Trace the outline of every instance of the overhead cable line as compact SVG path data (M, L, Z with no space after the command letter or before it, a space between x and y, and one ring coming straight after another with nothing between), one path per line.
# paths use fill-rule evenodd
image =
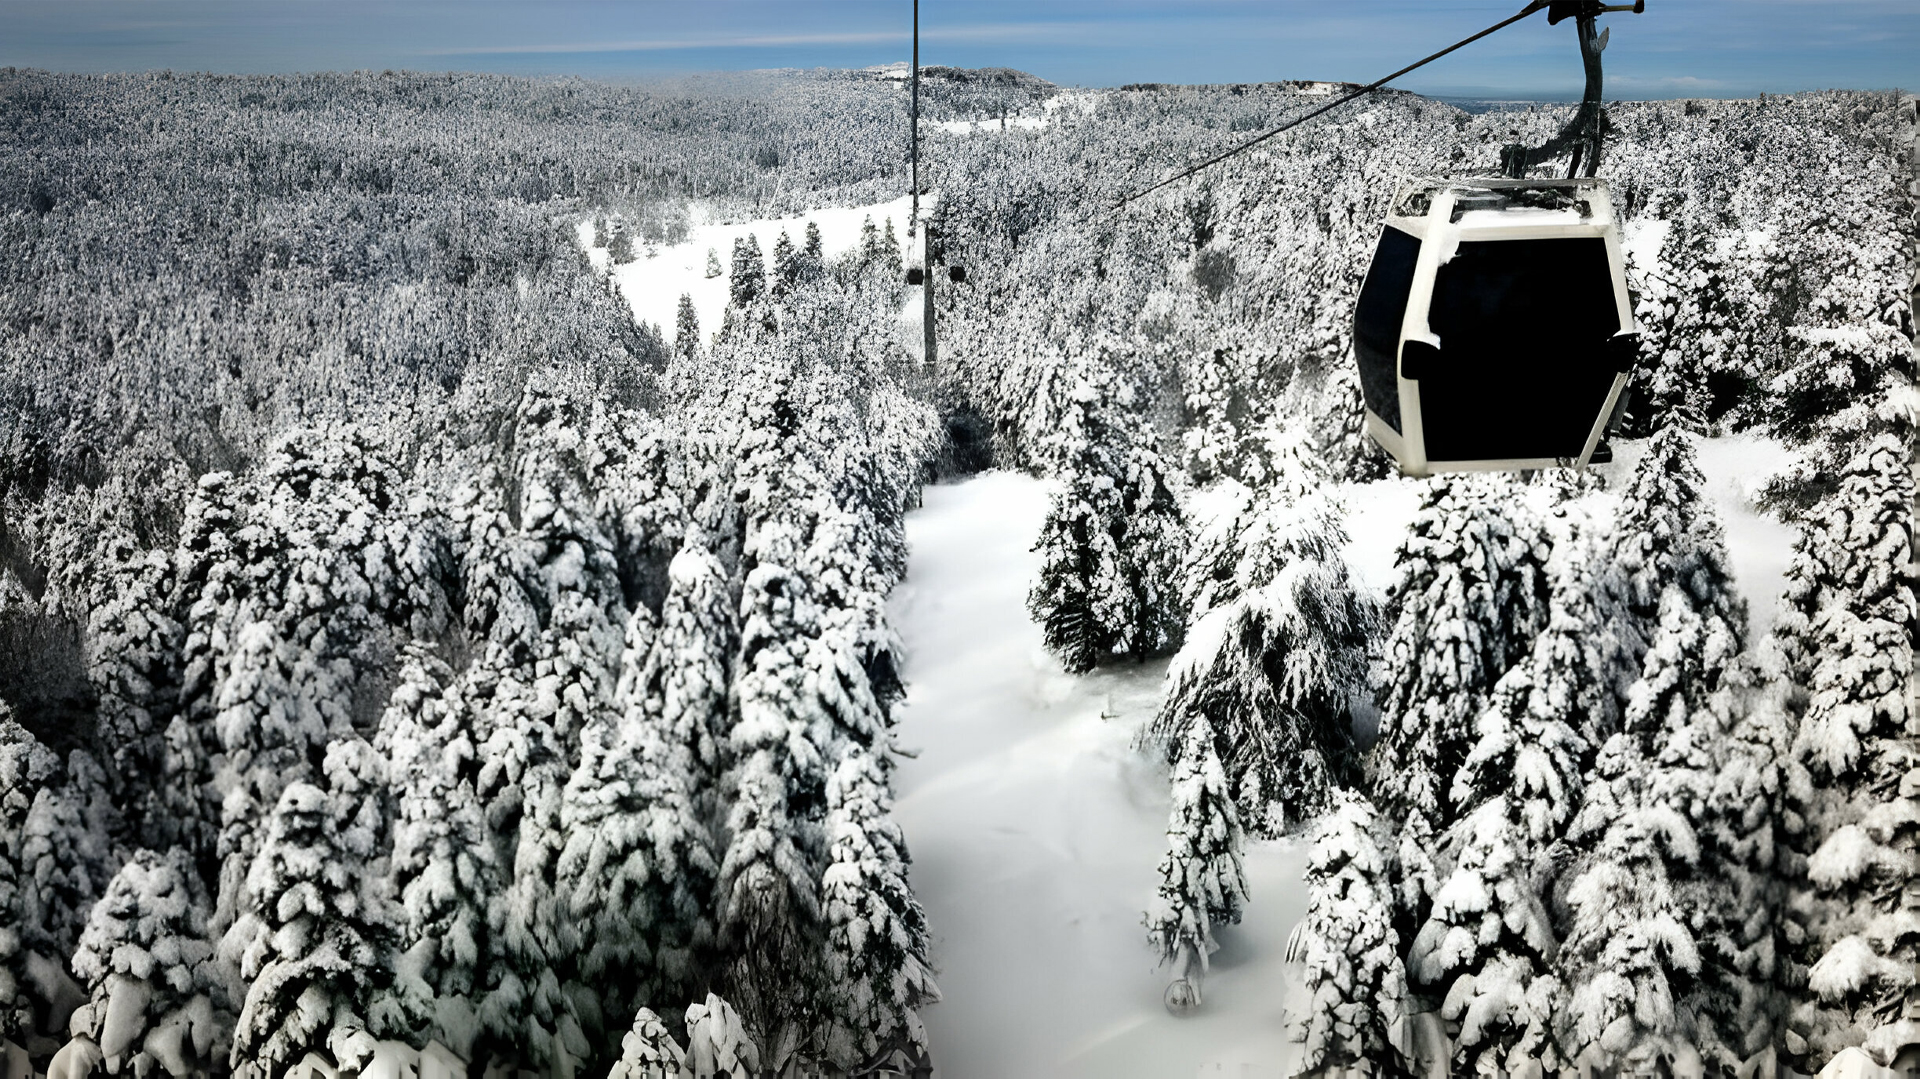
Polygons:
M1190 176L1335 108L1381 88L1393 80L1492 34L1541 10L1565 5L1564 0L1532 0L1525 8L1516 14L1416 62L1225 151L1209 159L1126 197L1110 208L1116 211L1152 192ZM1641 10L1644 0L1628 5L1601 6L1600 11ZM1559 16L1553 15L1551 21L1558 21Z

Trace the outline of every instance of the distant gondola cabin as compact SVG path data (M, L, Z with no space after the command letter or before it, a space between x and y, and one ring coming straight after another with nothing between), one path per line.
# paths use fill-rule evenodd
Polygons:
M1622 400L1639 345L1611 200L1604 180L1586 179L1426 181L1409 184L1396 195L1356 305L1354 343L1370 436L1392 455L1406 475L1587 465Z

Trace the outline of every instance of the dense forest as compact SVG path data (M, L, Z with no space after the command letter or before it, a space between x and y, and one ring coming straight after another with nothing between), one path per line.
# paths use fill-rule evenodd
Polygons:
M1120 195L1318 101L1319 84L1064 91L1017 72L934 69L922 96L928 118L1035 120L930 137L931 257L967 273L938 276L940 355L926 364L896 249L875 237L838 256L764 236L727 266L733 300L720 327L643 325L575 237L583 221L621 258L682 239L696 215L743 222L895 198L905 190L905 86L882 72L770 72L634 86L467 75L78 76L0 71L0 1043L11 1074L927 1074L923 1010L939 998L906 841L889 810L901 656L883 604L906 570L905 518L923 484L991 463L1056 482L1030 605L1068 671L1171 653L1165 704L1141 743L1170 767L1174 816L1148 936L1196 1003L1215 927L1248 910L1238 859L1247 836L1312 835L1309 916L1295 934L1310 1003L1296 1018L1309 1072L1814 1072L1843 1049L1902 1063L1914 1036L1915 703L1913 98L1867 93L1613 105L1608 153L1645 343L1626 435L1648 441L1627 485L1578 474L1428 480L1387 597L1361 590L1343 562L1343 490L1391 467L1365 440L1349 361L1351 310L1392 187L1410 175L1492 171L1502 144L1556 129L1564 108L1469 113L1403 93L1375 96L1119 214ZM1694 460L1700 439L1754 431L1794 448L1794 465L1755 484L1803 536L1774 625L1753 634ZM1202 488L1231 509L1204 520L1189 510Z

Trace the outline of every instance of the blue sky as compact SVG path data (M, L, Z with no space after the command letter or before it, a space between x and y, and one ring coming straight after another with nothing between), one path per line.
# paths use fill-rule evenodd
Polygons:
M0 64L74 71L205 70L236 72L367 69L466 70L626 79L700 71L777 67L854 67L906 59L909 53L910 0L215 0L0 0ZM1294 78L1368 81L1519 10L1520 0L921 0L922 63L1017 67L1059 83L1098 86L1137 82L1236 82ZM1614 36L1606 57L1609 97L1737 96L1833 87L1920 88L1920 0L1651 0L1645 15L1609 14ZM1577 96L1582 79L1571 30L1538 16L1405 78L1405 88L1440 95L1536 97Z

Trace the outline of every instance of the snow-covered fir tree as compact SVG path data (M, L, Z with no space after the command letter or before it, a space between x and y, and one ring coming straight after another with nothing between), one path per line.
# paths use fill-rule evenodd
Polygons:
M1920 796L1906 778L1920 751L1913 729L1911 689L1920 612L1913 569L1915 488L1905 447L1884 435L1868 443L1849 463L1833 491L1810 511L1792 564L1777 637L1800 717L1793 753L1811 778L1811 789L1794 801L1806 820L1804 876L1793 898L1793 918L1804 936L1793 959L1805 969L1807 994L1797 1004L1786 1046L1795 1059L1812 1066L1848 1045L1861 1044L1884 1064L1900 1049L1919 978L1913 952L1915 852L1920 849Z
M270 817L266 837L247 876L241 917L227 933L221 947L236 959L247 988L233 1038L233 1068L268 1075L283 1073L313 1055L341 1069L358 1069L373 1057L376 1039L368 1032L367 1007L379 980L371 974L390 970L393 929L387 902L382 896L384 835L388 830L385 764L366 742L352 737L329 745L321 774L326 788L298 780L283 791Z
M676 313L676 329L674 343L674 354L684 360L691 360L699 349L701 344L698 316L689 294L682 293Z
M734 241L729 276L729 301L734 308L744 309L766 294L766 270L764 257L756 235L749 234Z
M684 1020L688 1040L682 1067L689 1076L739 1078L761 1075L761 1053L737 1012L726 1000L710 993L705 1001L689 1005Z
M610 1080L653 1080L684 1075L685 1053L660 1018L649 1009L643 1007L637 1011L632 1027L623 1037L620 1058L609 1075Z
M602 1013L621 1016L648 1000L674 1000L691 994L714 930L707 909L718 869L707 830L696 809L692 791L691 755L674 742L645 698L623 695L622 713L589 721L582 738L579 764L568 782L561 816L566 842L556 865L556 891L562 911L562 947L573 956L576 975L597 996ZM640 606L629 621L626 655L635 661L652 653L655 640L652 614Z
M772 255L772 273L771 295L774 300L783 301L791 294L800 277L799 256L788 233L783 229L774 243Z
M1435 830L1444 830L1463 810L1450 796L1451 783L1473 743L1473 726L1499 676L1526 653L1547 617L1549 582L1544 570L1550 546L1541 525L1514 499L1499 497L1507 481L1440 477L1430 482L1420 509L1396 554L1397 579L1388 598L1392 627L1386 647L1386 683L1380 695L1381 730L1368 767L1376 795L1392 818L1419 812Z
M1290 1036L1304 1044L1298 1076L1407 1076L1414 1063L1412 1028L1407 1015L1406 974L1392 922L1393 902L1386 879L1387 865L1378 845L1376 815L1370 802L1358 792L1343 790L1334 794L1332 807L1316 828L1306 872L1308 911L1289 941L1288 958L1304 961L1301 1012L1290 1016Z
M1360 779L1351 704L1366 691L1370 648L1378 633L1379 615L1373 600L1355 588L1340 550L1347 540L1338 503L1324 495L1301 495L1291 504L1249 497L1209 525L1199 545L1205 569L1189 577L1194 604L1214 604L1188 631L1188 638L1168 669L1167 696L1148 731L1165 746L1170 763L1181 753L1187 727L1204 721L1215 740L1233 796L1248 827L1267 835L1283 834L1321 811L1334 787L1355 785Z
M1061 414L1047 453L1061 476L1062 490L1055 496L1034 548L1044 558L1039 578L1029 595L1029 609L1044 629L1047 644L1070 672L1083 672L1114 656L1142 657L1165 653L1178 645L1185 620L1177 602L1177 565L1188 534L1163 461L1153 448L1151 430L1119 410L1128 403L1120 385L1098 364L1059 373Z
M646 710L673 757L673 771L684 778L695 800L707 801L721 773L728 720L727 694L737 641L737 610L729 593L726 572L698 533L689 535L669 566L669 585L661 607L660 624L642 663L626 668L635 684L625 685L629 675L623 674L622 697Z
M474 1010L489 944L486 899L500 890L503 879L485 810L474 785L479 760L472 705L450 691L455 678L447 664L417 646L408 653L380 724L375 748L390 753L389 775L393 796L392 895L404 913L397 938L393 985L374 997L369 1018L376 1033L420 1045L435 1040L471 1061L479 1025Z
M1183 734L1172 780L1172 801L1167 830L1169 848L1160 865L1161 884L1145 916L1149 939L1163 963L1173 965L1174 980L1167 993L1169 1007L1181 1012L1199 1004L1210 955L1218 948L1212 928L1239 922L1249 897L1241 861L1244 840L1235 804L1215 750L1213 734L1204 716L1196 718Z
M226 1062L209 1060L216 1034L214 998L224 996L223 980L212 967L213 949L205 933L211 905L196 870L177 854L168 858L142 849L123 865L91 912L73 959L74 972L84 983L91 1005L90 1023L75 1037L88 1043L111 1073L129 1065L137 1072L160 1067L173 1077L223 1069Z
M1557 947L1546 888L1554 849L1578 809L1589 748L1579 733L1587 718L1583 639L1590 631L1591 606L1584 590L1557 590L1553 614L1528 658L1503 675L1476 726L1477 739L1452 787L1456 804L1474 808L1451 828L1438 846L1452 855L1453 869L1433 892L1431 913L1412 941L1407 968L1414 986L1438 1000L1443 1018L1453 1025L1454 1067L1477 1074L1521 1074L1530 1067L1552 1071L1565 1065L1558 1053L1555 1013L1565 999L1555 966Z
M1593 1069L1735 1069L1762 1047L1746 1045L1751 1019L1738 1016L1739 1004L1754 996L1730 945L1746 915L1732 911L1734 885L1713 840L1713 783L1725 760L1737 692L1745 677L1741 659L1746 613L1733 589L1717 520L1706 502L1685 489L1666 503L1687 526L1686 543L1668 548L1672 562L1639 678L1630 690L1622 731L1607 740L1567 839L1577 861L1568 898L1572 913L1561 960L1570 995L1562 1047L1577 1064ZM1685 479L1692 456L1691 445L1665 433L1654 441L1671 440L1673 474Z
M930 1067L926 1034L917 1010L940 1000L929 961L930 942L925 914L907 886L909 859L903 834L889 815L891 798L881 761L865 750L855 748L842 758L827 786L829 862L821 881L821 901L827 928L827 966L833 998L833 1030L827 1041L828 1055L836 1067L857 1075L879 1070L898 1075L914 1075Z

